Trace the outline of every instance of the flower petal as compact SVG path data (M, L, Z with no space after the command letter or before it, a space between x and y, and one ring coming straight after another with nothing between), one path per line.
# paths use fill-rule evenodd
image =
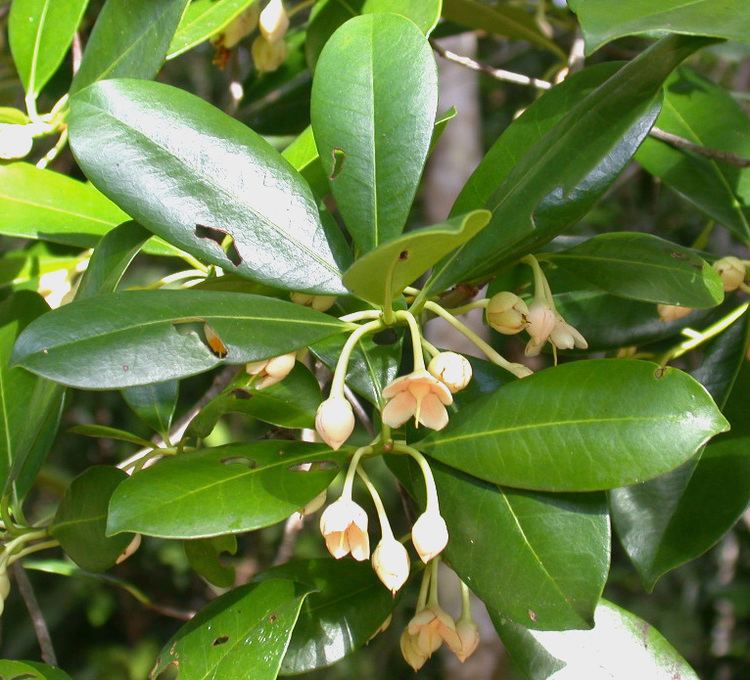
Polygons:
M382 420L390 427L397 428L402 425L414 415L417 405L416 399L409 391L404 391L396 394L385 406L382 413ZM383 393L385 397L385 389Z
M419 422L425 426L434 430L441 430L448 424L448 414L445 407L439 398L436 393L430 393L423 398L419 415Z

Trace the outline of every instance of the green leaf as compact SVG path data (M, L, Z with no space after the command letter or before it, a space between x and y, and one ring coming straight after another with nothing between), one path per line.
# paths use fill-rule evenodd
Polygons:
M638 678L653 680L700 680L689 665L655 628L643 620L603 599L595 612L595 628L587 631L543 632L530 630L497 616L493 617L493 622L508 652L528 680L579 680L605 677L612 680L631 680Z
M478 279L536 249L580 220L603 194L628 163L648 132L659 110L662 83L672 70L688 55L711 41L677 36L662 40L614 72L616 64L600 64L575 74L547 92L526 110L498 139L468 181L453 207L453 215L484 207L494 213L490 223L482 232L437 267L428 285L431 290L443 290L460 281Z
M129 533L111 537L105 536L108 504L114 491L128 476L124 471L112 466L96 465L89 468L73 480L59 506L50 529L51 534L59 541L63 549L77 565L87 570L96 572L105 570L114 565L118 557L125 549L133 537Z
M149 232L135 222L129 221L118 226L106 233L96 246L85 271L78 285L76 292L76 299L80 300L104 293L111 293L115 291L124 273L134 258L151 236Z
M262 579L288 578L306 585L314 590L304 603L281 667L282 675L297 674L329 666L366 644L389 616L398 602L377 578L369 562L359 563L348 560L317 559L300 562L291 562L263 573L257 578Z
M610 531L606 500L603 493L557 495L508 489L489 484L439 464L432 464L442 513L448 527L449 541L443 555L459 576L485 604L493 616L502 616L528 628L543 630L559 630L593 627L593 616L608 574L610 550ZM403 456L388 459L389 464L422 507L424 503L424 481L418 467L412 462L407 466Z
M449 253L476 235L489 221L492 214L485 210L478 210L462 216L453 218L442 224L422 229L418 229L386 242L360 257L344 274L343 282L350 291L361 298L382 306L390 305L395 298L400 296L405 287L413 283L433 265Z
M205 449L168 458L132 476L121 485L113 496L110 506L107 531L109 535L127 531L169 538L197 538L250 531L280 522L301 509L331 484L346 456L346 451L333 452L326 445L301 442L264 440L258 442ZM312 463L312 469L304 470L306 463Z
M13 107L0 106L0 123L18 124L23 125L31 122L27 114L20 110Z
M338 29L321 52L313 82L311 105L311 121L321 160L339 209L356 245L363 251L368 251L401 233L409 213L429 149L437 108L437 70L429 43L413 22L396 14L371 14L352 19Z
M405 17L413 21L426 36L430 34L437 24L441 16L442 0L366 0L362 9L362 14L391 12Z
M306 36L305 49L306 60L312 72L315 68L318 60L324 46L337 29L347 21L352 18L359 15L365 0L322 0L316 3L311 13Z
M40 663L31 661L4 660L4 659L0 661L0 677L7 677L11 680L71 680L71 677L58 668Z
M62 2L58 0L13 0L8 23L10 48L20 78L28 97L35 99L39 93L61 64L69 48L89 0L69 0Z
M221 31L256 1L254 0L193 0L188 6L171 41L169 46L167 59L172 59L198 45Z
M154 444L151 442L127 431L121 429L103 425L93 424L81 424L69 428L68 432L94 438L105 438L114 439L131 443L141 447L150 448L154 448Z
M19 338L15 348L14 361L32 371L61 383L88 389L112 389L182 378L206 371L222 363L236 364L263 359L292 351L344 330L346 326L334 318L290 302L248 294L192 290L176 291L158 290L108 294L74 302L51 312L29 326ZM206 323L220 339L225 353L212 346L205 334Z
M313 428L317 409L322 400L321 390L317 380L303 364L297 363L289 375L280 382L263 389L257 389L252 383L249 375L243 374L220 395L207 404L191 422L187 431L188 436L205 438L210 434L219 418L228 413L241 413L280 427L289 428Z
M722 281L713 268L692 250L669 242L650 234L629 232L613 232L596 236L568 250L546 254L542 257L565 271L571 273L600 288L617 296L638 300L697 308L714 306L722 302L724 295Z
M155 431L162 434L168 434L177 403L179 391L179 381L167 381L128 388L122 391L122 396L128 405L140 419Z
M720 405L730 399L726 412L733 429L713 441L697 456L672 472L640 485L610 491L610 503L613 520L621 541L647 588L651 590L662 575L705 552L717 542L744 512L750 500L750 433L745 412L750 394L750 371L745 360L749 325L747 312L744 319L735 323L708 347L703 363L696 374L710 390Z
M237 121L192 94L160 83L130 80L112 80L94 84L73 98L70 119L71 146L80 165L93 183L144 226L197 257L231 271L277 287L308 292L337 294L343 291L339 271L326 240L314 199L305 182L266 141Z
M548 369L508 385L475 403L475 408L458 414L444 430L427 437L417 447L441 462L490 482L520 488L554 491L587 491L611 488L646 480L673 469L687 460L712 436L727 429L728 424L704 388L686 374L674 368L661 368L651 362L614 359L600 359L575 362Z
M525 40L535 45L546 49L561 57L566 58L565 53L552 41L543 34L536 21L534 15L520 8L504 4L496 6L489 6L477 0L444 0L443 17L447 20L469 28L488 32L513 39Z
M291 581L274 579L237 588L220 597L205 607L189 622L180 629L161 651L151 676L156 677L171 667L178 669L180 680L203 680L207 678L243 678L250 670L253 680L275 680L291 634L308 591Z
M750 168L740 168L679 149L649 136L636 154L636 160L647 170L708 216L725 226L746 243L750 243ZM740 104L723 88L706 80L688 68L681 68L667 81L662 112L656 122L657 127L699 145L729 152L746 157L750 156L750 119Z
M237 538L233 535L222 535L210 538L185 541L183 544L187 558L192 568L210 583L221 588L231 588L235 581L235 568L222 565L220 558L222 553L237 554Z
M608 42L627 35L638 35L655 32L669 32L689 35L704 36L747 42L750 31L750 8L744 0L724 0L718 3L713 0L661 0L657 3L647 0L630 0L624 3L617 0L576 0L569 4L576 13L584 34L587 55L591 54Z
M70 90L71 95L99 80L118 78L131 78L152 79L160 69L165 59L170 41L189 0L108 0L99 14L85 49L80 67L73 80Z
M49 311L48 306L40 296L30 291L22 291L11 296L0 304L0 494L11 493L18 500L22 499L31 487L56 435L64 399L64 389L58 385L37 377L21 368L9 368L9 362L13 346L19 333L35 319Z
M313 134L312 127L308 126L297 138L283 150L282 155L304 178L308 183L316 196L325 196L329 191L329 184L321 163Z

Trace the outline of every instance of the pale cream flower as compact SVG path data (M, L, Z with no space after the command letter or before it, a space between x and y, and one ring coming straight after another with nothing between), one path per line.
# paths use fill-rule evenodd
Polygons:
M42 274L39 279L37 290L40 295L42 295L51 308L55 309L61 306L65 300L66 296L72 291L71 272L67 269L63 268Z
M358 561L367 560L370 556L369 537L367 532L368 526L367 512L350 498L341 497L325 509L321 516L320 523L320 530L326 542L327 549L335 559L340 559L351 553L354 559Z
M259 24L260 34L270 43L276 43L284 36L289 26L289 18L281 0L271 0L260 13Z
M461 618L456 624L455 629L460 644L456 647L450 646L451 650L462 663L475 652L480 642L479 630L473 620L466 618Z
M220 41L221 46L227 49L231 49L237 45L242 39L252 33L258 25L260 10L259 2L255 2L231 21L229 25L224 28L221 34Z
M31 151L33 146L33 139L34 125L0 123L0 159L7 160L12 160L25 158Z
M400 638L400 647L402 655L405 661L412 667L415 672L421 669L427 660L429 655L422 654L417 645L417 636L409 634L408 627L404 629Z
M384 423L393 428L398 428L413 416L416 422L434 430L441 430L448 422L448 414L445 406L451 404L453 400L451 393L447 386L428 372L422 369L396 379L383 390L383 397L388 400L381 415Z
M463 355L449 351L440 353L431 360L428 366L429 373L447 386L451 393L456 393L464 389L468 384L472 377L472 368L470 363Z
M657 304L657 312L661 320L665 322L669 322L681 319L690 314L695 310L693 308L685 307L675 305Z
M716 261L713 265L713 267L722 280L723 286L725 292L731 292L738 289L744 281L747 271L745 264L739 258L732 256L726 256Z
M491 298L486 309L486 316L487 322L494 330L507 335L517 334L527 326L527 317L529 309L524 301L519 296L507 291L496 294Z
M324 312L331 308L336 301L337 297L336 296L318 295L296 292L291 292L290 297L291 301L297 304L309 307L317 311Z
M137 551L141 544L141 534L135 534L134 538L130 542L126 547L120 554L116 560L116 564L120 564L127 560L131 555Z
M410 568L410 561L406 548L392 536L384 536L373 551L372 560L373 568L381 582L394 594L401 588L408 579Z
M535 356L539 354L542 348L549 338L555 327L556 320L554 311L545 302L533 302L529 307L527 318L527 331L531 339L527 345L525 351L526 356Z
M347 399L342 396L331 396L320 404L317 410L315 424L316 430L325 443L335 450L339 449L352 433L355 426L355 420L351 405Z
M270 42L262 36L256 37L251 46L251 52L254 64L257 70L262 73L271 72L275 71L283 64L286 59L288 51L287 46L284 40L280 40L277 42Z
M581 349L587 349L588 345L586 340L578 330L566 322L561 315L556 313L556 321L555 326L549 337L550 342L558 348L563 350L576 348Z
M412 528L411 535L412 542L417 552L424 563L428 562L443 551L447 544L449 536L446 523L438 510L429 507L424 513L418 517Z
M416 613L407 626L408 633L414 638L412 645L418 653L428 658L445 642L452 649L458 649L461 645L456 629L456 624L452 617L437 604L433 604L426 607Z
M263 389L281 381L291 372L294 367L296 359L296 353L292 352L287 354L282 355L265 360L251 362L246 365L246 372L251 375L256 376L260 376L260 380L256 385L257 389Z

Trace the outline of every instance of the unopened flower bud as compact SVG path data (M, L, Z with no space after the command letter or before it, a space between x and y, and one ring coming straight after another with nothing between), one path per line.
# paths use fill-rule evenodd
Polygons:
M727 256L718 260L714 263L713 267L722 280L724 291L729 292L737 290L744 281L747 271L745 264L739 258L732 256Z
M452 649L460 648L460 641L456 632L456 627L454 619L438 605L434 604L426 607L418 612L411 620L408 625L407 630L413 638L413 648L420 654L428 658L445 642Z
M141 534L135 534L134 538L130 542L123 551L118 557L116 561L118 565L122 563L130 557L133 553L137 551L141 544Z
M535 356L539 354L543 346L548 340L556 325L556 319L554 311L544 302L533 302L529 307L527 318L527 331L531 338L525 349L526 356Z
M287 354L260 361L251 362L246 365L246 372L253 376L259 376L260 380L257 384L257 389L263 389L283 380L292 370L295 364L296 356L295 351Z
M441 352L430 361L428 368L429 373L444 383L453 394L464 389L470 381L472 376L472 370L471 365L467 359L462 355L454 352Z
M451 647L451 650L462 663L475 652L480 642L479 630L473 620L466 618L462 618L456 624L455 628L459 643L457 647Z
M548 339L559 349L567 350L575 348L584 349L588 348L587 342L580 332L575 328L564 320L561 315L556 314L556 321L555 326Z
M345 397L335 396L327 399L320 404L317 410L315 424L318 433L325 443L335 450L339 449L352 433L355 426L355 420L351 405Z
M283 6L282 0L271 0L260 14L259 23L260 34L270 43L275 43L281 40L285 34L289 26L289 17Z
M2 570L0 570L0 601L4 601L10 593L10 589L11 589L9 577L7 573L6 566L2 564Z
M237 45L240 41L254 31L258 25L260 10L260 6L258 2L254 2L251 6L237 16L229 25L225 27L220 38L220 44L227 49L231 49Z
M335 559L340 559L351 553L354 559L358 561L364 561L370 557L369 538L367 531L368 527L368 518L365 510L351 499L342 497L327 507L320 517L320 530L326 542L327 549Z
M692 308L673 305L659 304L657 306L657 312L661 320L665 322L669 322L678 320L688 315L694 311Z
M275 71L285 62L287 55L287 48L286 43L282 40L272 43L267 40L262 36L258 36L252 43L251 50L253 61L257 70L262 73Z
M32 149L33 143L33 126L18 124L10 124L2 123L0 126L0 159L7 160L21 159L26 157Z
M448 541L448 533L446 523L437 510L427 509L416 521L412 528L411 536L414 547L424 563L428 562L443 551Z
M324 312L332 307L336 300L336 296L317 295L295 292L291 292L290 297L291 301L297 304L309 307L317 311Z
M491 299L486 309L486 315L487 323L495 330L503 334L509 335L516 334L526 328L529 310L525 302L519 296L507 291L495 294Z
M373 568L381 582L394 594L401 588L408 579L410 568L410 562L407 550L401 543L391 536L383 537L374 550L372 557Z
M415 672L419 670L426 662L429 655L423 655L417 646L417 636L410 634L407 626L404 630L400 638L400 647L402 655L407 664L412 667Z

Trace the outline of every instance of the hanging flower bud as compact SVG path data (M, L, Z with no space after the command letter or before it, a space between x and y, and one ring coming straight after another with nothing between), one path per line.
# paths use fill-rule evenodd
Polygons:
M72 275L70 270L65 268L43 273L39 278L38 282L37 291L53 309L60 307L72 290Z
M229 25L225 27L217 42L223 47L227 49L231 49L237 45L241 40L252 33L258 25L260 13L260 6L257 1L249 7L235 18Z
M459 643L457 647L451 647L451 650L462 663L475 652L478 646L480 641L479 631L474 621L468 618L461 618L456 624L455 628Z
M296 356L295 351L287 354L260 361L251 362L246 365L246 372L253 376L259 376L260 380L257 384L257 389L263 389L279 382L285 378L292 370L295 364Z
M448 541L448 533L446 524L439 511L429 508L418 518L412 528L411 536L412 542L417 552L424 563L428 562L443 551Z
M507 335L517 334L527 326L527 317L529 310L525 302L518 296L510 292L505 291L496 294L491 298L486 309L486 316L487 322L494 330Z
M583 349L589 348L587 342L580 332L571 325L566 322L561 315L556 313L556 321L555 326L549 337L550 342L558 348L563 350L576 348Z
M297 304L309 307L317 311L324 312L331 308L336 301L336 296L315 295L297 292L291 292L290 297L291 301Z
M415 672L421 669L428 659L428 655L423 654L417 647L417 636L410 634L407 626L404 630L400 638L400 645L402 656L407 663Z
M251 50L253 61L257 70L261 73L272 72L277 70L284 62L287 56L287 48L286 43L282 40L278 42L272 43L268 41L262 36L258 36L252 43Z
M369 537L367 532L368 524L368 518L365 510L350 498L341 497L340 499L329 505L321 515L320 524L320 530L326 542L327 549L335 559L340 559L351 553L354 559L358 561L367 560L370 556Z
M335 450L339 449L352 433L355 426L355 420L351 405L348 400L341 396L331 396L320 404L317 410L315 425L318 433L325 443Z
M678 320L690 314L694 311L692 308L673 305L657 304L657 312L661 320L665 322L670 322Z
M456 625L452 617L437 604L432 604L419 611L410 621L407 628L410 635L414 637L413 646L418 653L428 658L445 642L452 649L460 648L460 641L456 632Z
M127 560L131 555L137 551L141 544L141 534L135 534L134 538L130 542L118 557L116 560L116 564L120 564Z
M429 373L447 386L451 393L455 393L464 389L470 381L472 376L472 370L471 365L467 359L462 355L454 352L442 352L431 360L428 366Z
M275 43L281 40L285 34L289 26L289 17L283 6L282 0L271 0L260 14L259 23L260 34L270 43Z
M375 548L372 557L373 568L381 582L394 594L401 588L408 579L410 568L410 561L406 548L392 536L384 536Z
M722 280L724 291L729 292L737 290L744 281L747 271L745 264L739 258L732 256L727 256L718 260L714 263L713 267Z
M556 325L556 319L554 311L544 302L533 302L529 307L527 318L527 331L531 338L525 349L526 356L535 356L539 354L543 346L548 340Z
M448 414L445 406L451 404L453 400L451 393L447 386L425 370L418 370L394 380L382 391L382 396L388 400L382 412L382 420L391 427L398 428L413 416L416 422L434 430L441 430L448 422Z
M32 151L33 141L33 126L20 124L12 124L0 123L0 159L7 160L12 160L25 158Z

